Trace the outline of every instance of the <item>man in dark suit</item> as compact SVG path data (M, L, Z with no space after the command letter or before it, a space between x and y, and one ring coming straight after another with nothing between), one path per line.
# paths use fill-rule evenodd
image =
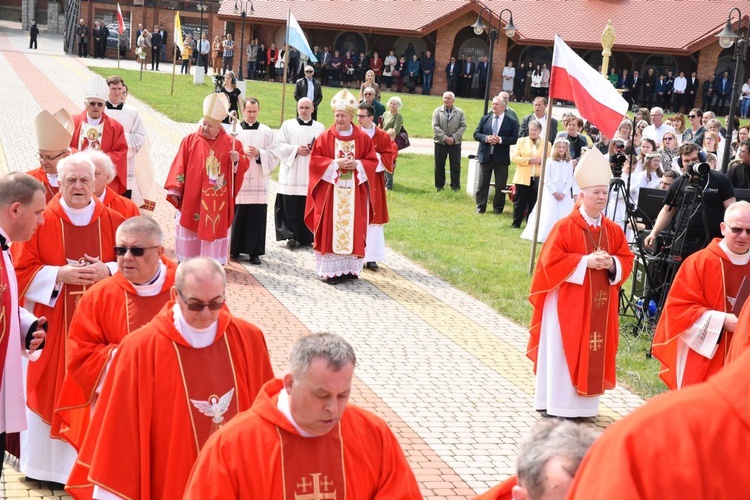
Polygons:
M487 56L480 57L480 61L477 65L478 82L477 95L476 97L482 98L485 96L489 65Z
M458 90L456 88L460 73L460 68L457 62L455 57L451 57L450 61L447 65L445 70L446 76L447 86L447 90L451 92L455 92Z
M653 68L649 68L647 74L644 78L643 93L644 91L643 100L643 104L650 109L653 105L655 88L656 88L657 76L655 73Z
M692 71L691 75L687 80L687 84L685 94L685 107L686 111L693 109L695 105L695 101L698 91L700 87L700 83L697 77L696 71Z
M643 82L638 70L634 71L632 76L627 79L625 83L626 87L629 89L630 99L633 105L638 105L642 86Z
M307 65L304 70L305 76L296 81L294 96L295 101L298 101L303 98L308 97L313 103L314 109L312 113L312 119L317 121L317 110L319 105L323 98L321 83L314 78L314 67Z
M731 98L732 81L728 71L724 71L721 78L717 79L715 83L716 104L714 110L717 115L723 115L723 107L728 103Z
M493 172L495 177L495 193L493 201L493 214L502 214L505 204L505 195L502 191L506 188L510 158L510 146L517 142L519 131L519 123L505 113L508 101L498 96L492 100L492 112L482 117L474 133L474 139L479 142L478 155L480 166L479 184L476 191L476 214L485 213L489 194L490 182Z
M321 79L322 85L329 86L328 76L332 67L332 55L327 46L325 46L319 60L321 64Z
M168 62L166 59L166 47L168 39L167 38L167 32L164 28L164 24L159 24L159 34L161 39L160 50L160 54L162 62Z
M542 126L542 133L544 133L544 129L547 125L547 117L546 113L547 103L547 98L540 96L533 100L534 113L531 114L523 118L520 128L519 137L528 137L528 126L529 122L535 120L540 122ZM548 142L553 144L558 132L558 121L552 117L550 125L550 128L547 133Z
M467 56L466 61L461 64L461 71L459 87L459 91L463 97L471 97L471 84L476 67L472 60L472 56Z
M152 33L152 37L151 41L152 45L152 51L151 70L159 71L160 52L162 41L158 26L155 25Z

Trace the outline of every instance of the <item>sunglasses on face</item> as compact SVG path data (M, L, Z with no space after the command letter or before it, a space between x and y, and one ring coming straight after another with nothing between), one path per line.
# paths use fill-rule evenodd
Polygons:
M732 227L727 225L727 226L731 231L733 234L738 235L742 234L744 230L746 235L750 236L750 228L744 228Z
M189 302L184 296L181 291L178 290L178 294L186 305L189 311L198 312L202 311L206 306L211 311L215 311L219 310L223 307L224 303L224 299L220 300L222 301L204 303L200 302Z
M96 102L92 101L87 104L91 107L103 107L105 103L97 101Z
M696 118L696 115L688 115L689 119L692 119Z
M132 256L136 257L140 257L144 255L146 249L151 249L158 248L158 246L142 247L133 247L119 246L115 246L114 249L116 256L122 256L126 255L127 251L129 250Z

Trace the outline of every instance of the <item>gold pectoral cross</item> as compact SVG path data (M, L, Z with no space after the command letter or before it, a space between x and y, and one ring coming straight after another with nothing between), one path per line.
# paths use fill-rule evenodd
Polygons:
M603 339L602 335L598 332L593 332L590 338L590 342L589 343L591 351L598 351L601 347L603 343Z

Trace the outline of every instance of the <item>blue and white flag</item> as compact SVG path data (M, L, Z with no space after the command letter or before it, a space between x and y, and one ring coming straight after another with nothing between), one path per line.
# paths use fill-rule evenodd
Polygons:
M309 57L311 63L316 63L318 61L310 47L306 38L300 26L290 10L289 12L287 30L287 44L296 48L303 54Z

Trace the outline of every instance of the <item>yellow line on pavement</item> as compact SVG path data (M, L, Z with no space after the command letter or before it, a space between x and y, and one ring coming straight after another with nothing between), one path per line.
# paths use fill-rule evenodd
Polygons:
M494 371L532 397L534 393L534 378L532 362L514 347L491 333L485 328L451 306L429 294L413 283L387 267L381 265L377 273L366 272L360 276L408 310L423 320ZM614 420L619 419L622 415L601 403L599 419L610 417Z

